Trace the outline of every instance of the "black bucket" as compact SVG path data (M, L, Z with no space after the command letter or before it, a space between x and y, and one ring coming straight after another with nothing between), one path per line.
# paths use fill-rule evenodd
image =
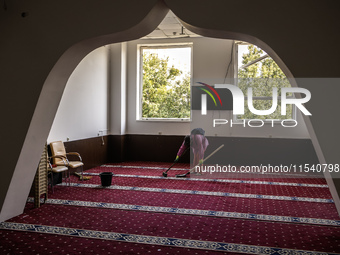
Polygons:
M110 186L112 181L112 177L113 173L111 172L102 172L101 174L100 172L101 184L102 186L107 187L105 186Z

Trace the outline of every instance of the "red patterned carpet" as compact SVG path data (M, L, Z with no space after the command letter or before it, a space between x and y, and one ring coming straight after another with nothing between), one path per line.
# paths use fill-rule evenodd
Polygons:
M325 181L321 178L310 178L295 176L287 178L276 176L272 178L253 178L238 176L215 180L207 176L178 179L172 178L177 174L185 172L189 165L179 164L169 171L168 179L161 176L170 164L150 162L128 162L123 164L107 165L85 171L87 176L92 176L90 180L81 182L78 177L72 175L70 187L64 184L55 186L54 193L49 193L48 202L35 210L30 198L27 204L24 213L0 224L0 250L5 254L224 254L333 254L340 253L340 220ZM113 172L112 186L102 188L99 175L100 172Z

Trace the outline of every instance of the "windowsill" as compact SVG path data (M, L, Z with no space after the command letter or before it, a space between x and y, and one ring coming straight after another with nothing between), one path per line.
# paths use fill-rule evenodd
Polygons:
M292 118L290 119L233 119L233 122L239 124L245 122L251 121L255 123L261 123L262 120L264 124L265 125L269 124L280 125L282 121L285 121L287 123L292 123L296 122L296 119Z
M135 121L140 122L165 122L182 123L187 123L191 122L191 119L183 118L184 119L170 118L145 118L141 119L138 119Z

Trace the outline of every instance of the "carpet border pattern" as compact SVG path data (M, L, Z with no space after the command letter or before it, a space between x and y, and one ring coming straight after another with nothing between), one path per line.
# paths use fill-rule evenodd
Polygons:
M324 184L318 184L296 183L289 183L279 182L257 181L241 180L231 179L217 179L195 178L182 178L172 177L154 176L136 175L118 174L114 174L113 172L113 176L120 177L144 178L153 179L164 179L175 180L194 181L198 181L217 182L228 183L245 184L249 184L270 185L288 186L301 187L309 187L324 188L328 188L328 185ZM95 176L99 175L99 173L95 173L87 172L83 175L88 175Z
M78 206L85 207L102 208L111 209L128 210L148 212L164 213L179 214L199 216L206 216L226 218L231 218L249 220L255 220L275 222L284 223L292 223L309 224L325 226L340 226L340 220L321 219L317 218L297 217L286 216L272 215L258 214L248 213L242 213L221 211L205 210L197 209L175 208L170 207L150 206L127 204L108 203L102 202L80 201L76 200L50 199L46 199L46 204L59 205ZM34 197L29 197L27 202L34 202ZM41 199L41 203L43 203L43 199Z
M279 200L292 201L307 202L330 203L334 203L333 199L314 198L302 197L278 196L271 195L249 194L238 193L220 192L205 191L191 190L169 189L142 187L123 186L115 185L105 187L100 185L92 184L74 183L66 184L68 183L63 183L59 185L65 186L69 185L73 187L88 188L102 188L111 189L137 191L157 192L172 193L182 194L201 195L220 196L227 197L231 197L259 199L268 199Z
M260 254L277 255L281 254L304 255L336 255L332 253L291 249L260 246L248 245L240 244L217 242L185 239L165 237L150 236L111 232L90 230L60 227L40 225L8 222L0 222L0 229L7 230L11 230L50 234L86 238L101 239L106 240L127 242L145 244L185 248L200 249L225 252L233 252L251 254Z

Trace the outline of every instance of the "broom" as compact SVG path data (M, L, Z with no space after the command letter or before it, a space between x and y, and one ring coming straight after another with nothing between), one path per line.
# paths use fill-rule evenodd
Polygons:
M162 173L163 177L167 177L167 172L177 163L181 156L182 157L184 155L189 148L190 147L186 148L184 152L182 154L178 159L178 160L173 163L166 171Z
M221 146L220 146L215 150L208 156L199 164L198 165L198 166L202 164L212 156L218 151L225 146L224 145L223 143ZM189 174L194 170L196 166L194 166L194 167L190 169L187 173L179 175L176 175L176 177L185 177Z
M77 176L82 180L88 180L92 178L91 176L84 176L77 172L76 172L73 174Z

